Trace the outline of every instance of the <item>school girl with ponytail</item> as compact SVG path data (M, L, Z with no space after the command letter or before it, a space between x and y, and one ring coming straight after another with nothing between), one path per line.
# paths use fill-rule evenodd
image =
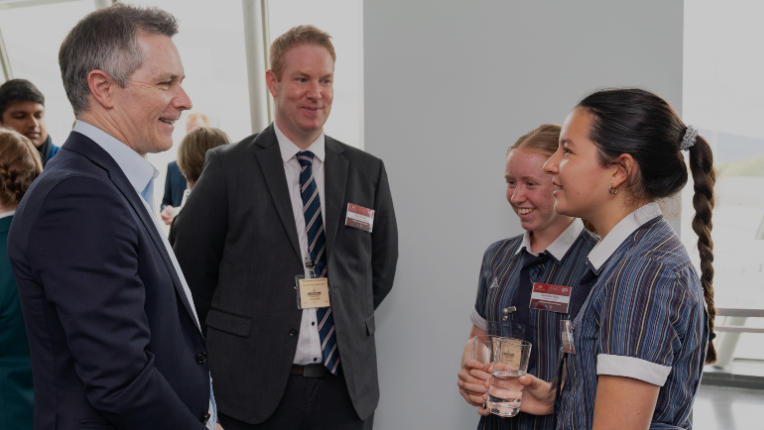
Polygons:
M596 92L582 100L563 124L558 151L545 163L545 171L553 175L557 213L589 220L602 238L587 257L588 270L580 282L591 286L589 296L573 322L573 345L564 356L558 373L561 383L552 385L527 374L520 379L525 388L521 410L536 415L555 413L556 429L690 429L689 417L705 363L715 362L716 354L711 342L714 318L711 219L715 174L710 146L692 127L685 125L669 104L653 93L638 89L616 89ZM679 237L661 214L657 201L677 194L685 185L689 176L682 152L689 151L689 170L693 176L695 192L693 202L696 213L693 222L701 258L701 275L697 274Z

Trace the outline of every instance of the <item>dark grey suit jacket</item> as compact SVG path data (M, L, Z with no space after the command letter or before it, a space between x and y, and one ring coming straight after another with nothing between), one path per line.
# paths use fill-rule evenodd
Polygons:
M295 276L304 273L294 216L278 142L272 124L262 132L233 145L219 147L208 152L204 170L186 205L174 223L174 249L192 291L200 320L204 320L218 409L221 413L251 424L263 423L275 411L285 390L297 345L302 312L296 308ZM355 410L362 419L369 417L376 408L379 396L374 331L374 311L392 288L397 260L397 228L387 177L382 161L364 152L341 143L327 136L325 163L325 209L328 276L341 365ZM376 210L372 233L344 226L348 202Z

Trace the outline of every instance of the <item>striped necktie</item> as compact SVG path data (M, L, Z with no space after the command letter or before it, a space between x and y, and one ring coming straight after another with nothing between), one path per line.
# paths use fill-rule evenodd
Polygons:
M535 364L539 352L538 345L536 341L537 334L531 321L531 314L530 305L534 283L531 274L531 270L535 267L547 263L550 259L549 253L544 251L535 256L526 250L521 251L523 260L518 287L514 293L512 301L517 310L512 315L512 322L524 325L525 331L524 336L524 340L532 344L531 353L529 358L528 369L532 369Z
M309 151L298 152L296 157L301 166L300 181L300 187L308 241L308 251L314 265L313 269L316 277L326 277L327 272L326 263L326 243L319 194L315 179L313 175L312 165L314 154ZM316 308L316 313L319 323L318 328L321 345L323 363L332 374L337 375L338 366L340 361L337 346L334 321L331 307Z

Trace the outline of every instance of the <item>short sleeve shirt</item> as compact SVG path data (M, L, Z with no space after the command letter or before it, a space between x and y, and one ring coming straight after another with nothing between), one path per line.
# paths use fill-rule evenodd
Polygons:
M523 257L522 249L530 250L530 240L527 234L493 243L485 252L480 273L476 303L470 320L479 328L489 332L489 322L498 322L504 316L503 309L509 306L519 306L515 301L518 290ZM560 285L575 286L586 268L585 261L586 257L598 240L597 236L586 230L580 220L576 220L545 250L552 257L545 263L532 267L530 271L531 281ZM525 337L532 336L536 350L531 354L537 354L536 362L527 372L550 382L554 376L561 340L559 320L568 319L568 314L530 309L530 323L526 328ZM550 429L554 426L552 415L540 416L521 413L512 418L502 418L495 415L481 417L478 429ZM533 288L529 285L521 287Z
M642 207L622 220L590 253L588 263L597 275L588 297L573 323L576 354L567 354L565 383L555 408L558 429L592 428L598 375L610 375L633 378L661 387L652 419L651 428L691 428L688 418L701 379L708 337L707 321L701 284L685 248L671 226L663 218L655 203Z

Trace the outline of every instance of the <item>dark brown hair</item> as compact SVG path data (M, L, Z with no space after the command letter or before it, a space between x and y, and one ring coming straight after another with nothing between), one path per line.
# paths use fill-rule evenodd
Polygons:
M507 150L508 155L512 150L522 148L528 149L534 151L550 156L556 152L558 148L561 129L560 125L550 124L542 124L542 125L519 138L514 145Z
M192 130L184 137L180 144L178 151L178 166L182 174L189 182L194 183L198 180L202 172L205 160L206 152L210 149L230 143L230 139L226 133L220 129L207 127L200 127Z
M626 186L638 200L657 200L674 195L684 187L688 179L687 168L680 149L687 127L667 102L651 92L634 88L600 90L586 97L577 106L593 115L592 127L589 138L598 146L600 162L605 165L622 154L631 154L638 167ZM700 279L703 290L708 316L709 335L713 337L715 311L713 282L714 272L713 266L712 213L714 206L714 187L716 180L716 172L713 166L713 154L707 141L698 135L694 144L689 150L689 164L694 182L693 206L696 212L692 223L693 229L698 236L698 246L701 270ZM714 344L709 340L706 361L709 365L717 360Z
M42 171L42 164L39 153L32 143L24 136L14 131L7 129L0 129L0 204L6 207L18 205L32 183Z
M298 25L290 29L286 32L275 39L270 46L270 69L275 75L277 80L280 81L285 67L285 56L290 49L299 45L306 44L321 46L327 49L333 61L336 61L336 54L329 34L311 25Z
M0 120L8 108L15 102L33 102L45 106L45 97L34 84L27 80L23 79L11 79L0 85Z

